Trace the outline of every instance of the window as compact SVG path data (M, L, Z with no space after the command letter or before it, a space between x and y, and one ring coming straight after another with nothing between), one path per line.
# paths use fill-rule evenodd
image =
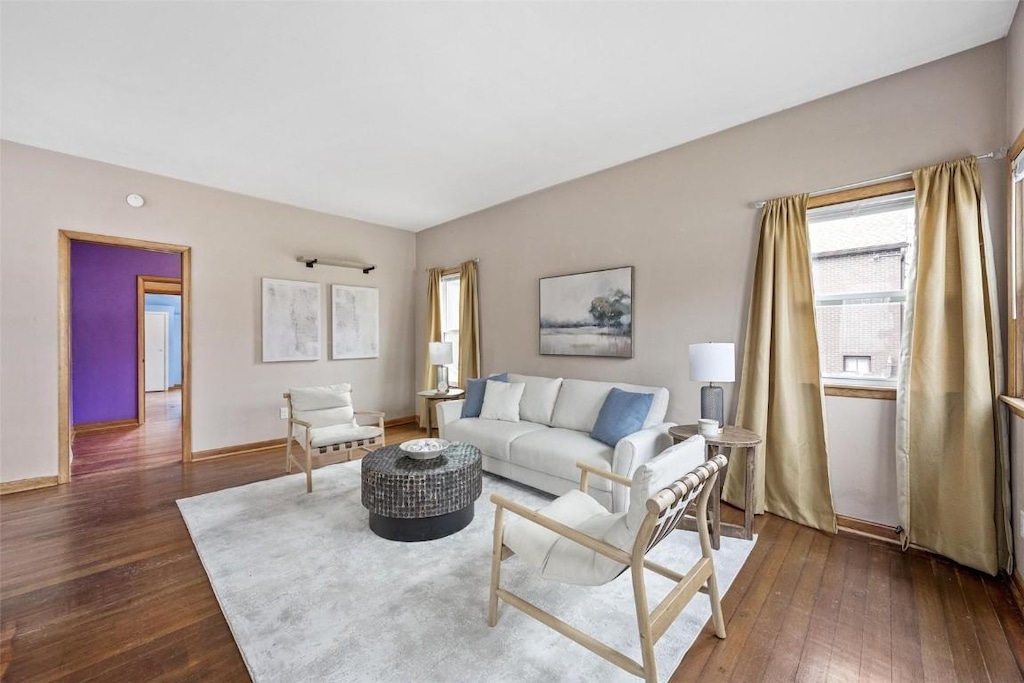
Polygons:
M1007 394L1016 398L1024 398L1024 149L1024 131L1013 146L1017 153L1011 164L1008 248L1010 254L1009 271L1009 294L1008 299L1009 317L1007 365L1008 371Z
M453 343L453 363L448 366L450 386L458 386L460 381L458 376L459 362L459 332L460 310L460 274L443 275L441 282L440 310L442 336L441 341Z
M827 384L895 386L899 369L909 250L915 231L914 193L903 193L841 203L807 211L815 298L815 311L822 376Z
M843 372L856 375L870 375L871 360L871 356L850 356L848 355L843 357Z

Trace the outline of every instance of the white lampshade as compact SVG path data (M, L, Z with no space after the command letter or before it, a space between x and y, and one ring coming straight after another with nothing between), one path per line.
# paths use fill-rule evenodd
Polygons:
M689 345L689 377L691 381L712 382L735 382L735 352L733 343L699 343Z
M454 359L453 354L453 344L450 342L429 342L429 348L430 362L434 365L447 365L453 363Z

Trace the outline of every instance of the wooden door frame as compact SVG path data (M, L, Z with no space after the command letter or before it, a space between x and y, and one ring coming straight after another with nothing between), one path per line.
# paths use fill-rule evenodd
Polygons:
M144 375L145 349L145 295L149 293L182 295L182 318L183 322L182 347L182 363L184 371L184 299L182 292L182 278L178 278L150 275L136 275L137 303L137 376L138 384L137 391L138 413L137 418L140 425L145 423L145 379ZM182 390L184 391L184 372L183 374Z
M72 241L77 241L180 254L181 263L182 331L182 399L181 444L183 462L192 462L191 414L191 247L129 238L62 230L58 230L58 483L70 482L70 456L71 436L70 413L71 356L70 311L71 300L70 255ZM144 401L139 409L144 409Z

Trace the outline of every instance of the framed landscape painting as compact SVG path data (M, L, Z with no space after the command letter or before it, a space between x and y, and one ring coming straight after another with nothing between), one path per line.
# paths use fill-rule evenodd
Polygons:
M377 358L379 354L379 296L377 288L342 285L331 285L332 313L331 359Z
M320 314L321 301L320 296L321 287L318 283L267 278L262 278L262 362L297 361L314 361L320 358L321 319Z
M541 355L597 356L602 357L633 358L633 321L632 317L633 267L621 267L569 275L541 278L539 282L540 298L539 342Z

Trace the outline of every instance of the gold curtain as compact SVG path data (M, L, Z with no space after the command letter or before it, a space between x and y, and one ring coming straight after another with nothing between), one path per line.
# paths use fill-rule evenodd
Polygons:
M432 268L428 270L427 299L426 341L423 348L424 358L424 365L422 389L426 390L435 388L437 383L436 367L430 363L429 343L441 341L442 332L441 325L441 279L444 268ZM419 413L420 427L425 428L427 415L428 402L424 399L419 407Z
M761 435L765 439L758 448L755 487L755 513L769 512L818 529L834 532L836 527L829 480L823 391L821 386L806 210L808 194L768 201L762 212L760 239L749 311L736 423ZM735 505L743 506L745 468L734 465L727 470L724 498ZM731 462L742 464L743 460L734 455Z
M897 417L898 490L905 541L933 550L966 565L995 575L1000 567L1010 568L1009 472L1006 431L997 399L1003 388L1001 347L990 231L976 158L970 157L914 171L918 234L915 264L910 273Z
M468 379L479 377L480 365L478 271L476 262L471 260L460 264L460 312L459 335L459 362L458 375L461 386L466 387Z

